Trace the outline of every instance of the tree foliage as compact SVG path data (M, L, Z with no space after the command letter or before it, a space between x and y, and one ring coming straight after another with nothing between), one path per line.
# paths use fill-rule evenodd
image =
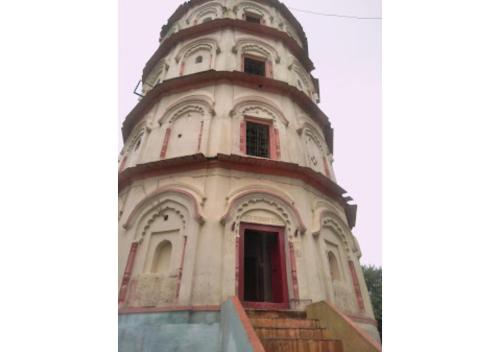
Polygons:
M373 266L372 265L368 266L362 265L362 268L365 279L373 307L375 318L377 320L379 333L382 335L382 268Z

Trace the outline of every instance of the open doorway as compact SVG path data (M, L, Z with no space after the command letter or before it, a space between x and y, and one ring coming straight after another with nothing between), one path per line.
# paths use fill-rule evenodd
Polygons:
M283 236L284 230L278 227L247 224L240 224L240 253L239 296L245 306L259 308L288 308L288 299L285 264Z

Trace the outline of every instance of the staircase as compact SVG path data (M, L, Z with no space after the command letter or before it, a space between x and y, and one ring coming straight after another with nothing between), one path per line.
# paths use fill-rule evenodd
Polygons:
M342 342L330 338L325 328L321 327L318 320L307 319L305 312L289 311L253 310L246 310L255 331L267 352L343 352Z

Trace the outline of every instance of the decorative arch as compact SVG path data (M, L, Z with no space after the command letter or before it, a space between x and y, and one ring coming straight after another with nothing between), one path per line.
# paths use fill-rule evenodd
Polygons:
M223 17L225 12L227 8L218 2L214 1L206 4L195 9L191 14L187 16L186 20L186 24L190 25L191 24L195 25L201 23L205 18L210 17L214 19Z
M249 12L262 16L262 24L267 24L267 22L273 23L273 18L269 10L263 6L260 5L254 2L248 1L244 1L234 6L233 10L238 18L244 18L245 12Z
M297 134L302 135L305 131L309 130L310 132L311 133L315 135L315 139L321 141L321 145L323 145L323 147L326 147L326 143L324 142L324 138L322 138L323 135L321 131L316 125L306 120L309 118L304 116L299 119L303 121L297 129ZM328 150L327 148L324 150Z
M210 51L211 54L217 54L221 52L217 42L213 39L209 38L200 38L185 45L181 48L175 57L175 61L178 63L188 57L200 50L205 50Z
M287 128L289 124L289 121L281 111L273 102L268 99L262 97L254 96L247 96L236 99L233 107L230 112L230 117L237 116L242 117L246 115L251 115L259 118L270 119L274 121L280 120Z
M303 68L301 64L295 59L294 58L292 62L288 67L288 69L295 73L300 82L301 82L306 90L304 91L304 89L299 89L301 90L305 92L308 96L312 96L315 92L315 89L313 84L309 75Z
M333 209L324 209L324 208L320 210L319 214L316 213L314 217L315 225L312 232L313 236L317 238L319 237L321 229L326 227L331 229L335 234L337 234L346 253L350 253L349 232L346 228L345 224L336 213Z
M295 205L295 203L290 195L279 188L263 184L264 185L253 185L238 189L229 193L226 197L226 201L228 201L235 196L242 193L247 192L256 192L254 193L262 192L266 192L278 195L287 201L290 205Z
M156 246L153 257L152 264L150 270L151 273L168 273L168 269L170 269L170 265L172 254L172 245L171 241L167 240L163 240Z
M168 124L173 124L176 120L187 114L192 113L196 113L202 116L214 116L215 112L213 108L214 104L213 100L209 97L205 95L191 95L182 98L176 101L167 108L164 114L160 118L157 122L161 125L167 120Z
M241 217L250 209L258 203L265 203L269 205L273 208L275 214L279 216L284 223L289 234L293 233L292 225L296 225L298 230L301 234L305 234L306 228L298 211L295 206L285 199L280 195L270 191L265 190L257 191L252 190L248 191L244 191L238 194L231 199L225 212L220 221L224 225L232 219L235 223L239 224Z
M271 45L261 40L252 38L242 38L237 41L232 49L233 53L238 54L238 53L243 55L247 54L261 56L266 59L280 64L281 58L277 50Z
M149 220L149 224L153 222L155 218L161 215L166 209L175 211L184 219L188 217L189 209L177 201L169 199L169 195L175 195L186 200L192 207L191 215L199 224L203 224L205 220L200 211L199 202L193 194L185 190L168 186L156 190L153 192L147 195L139 202L135 206L128 216L123 226L125 229L129 229L132 223L138 218L140 222L147 214L153 212ZM169 201L172 202L184 208L184 210L181 210L171 205L165 204ZM144 235L146 229L142 231ZM166 205L163 208L162 205Z

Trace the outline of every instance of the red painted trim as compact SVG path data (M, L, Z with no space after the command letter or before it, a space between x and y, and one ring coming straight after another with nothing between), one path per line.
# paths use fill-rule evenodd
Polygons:
M289 299L287 279L285 255L285 246L284 241L285 231L284 227L246 223L240 223L239 248L239 259L238 292L238 297L245 306L250 308L267 309L289 309ZM248 302L244 301L244 249L245 231L246 229L277 233L278 235L278 241L280 261L280 270L282 275L281 282L282 286L281 288L283 296L283 302L276 303L272 302Z
M150 109L166 95L176 93L192 90L198 88L215 85L221 82L227 83L256 90L260 92L269 92L286 96L304 110L308 112L309 116L315 121L322 130L330 152L333 152L333 131L328 116L325 115L312 99L303 92L283 81L273 79L257 75L251 75L243 72L235 71L222 71L208 70L189 75L166 80L158 84L142 98L134 108L127 116L122 127L122 134L125 141L135 126L140 122Z
M183 247L182 251L180 267L179 266L177 279L176 286L176 299L178 302L180 290L182 277L184 261L185 256L185 252L187 240L187 236L183 236L184 241L183 242Z
M200 152L201 148L201 144L203 132L204 123L203 119L200 124L200 129L198 137L198 142L197 151Z
M269 60L267 60L266 63L266 77L272 78L274 77L273 70L273 65L271 61Z
M182 311L210 311L208 312L216 311L220 311L220 305L202 305L198 306L176 306L154 307L147 307L149 308L141 307L135 307L119 308L119 314L130 314L153 313L169 312Z
M244 154L246 154L246 121L242 121L240 124L240 152Z
M296 264L296 260L295 255L294 246L292 242L289 242L289 252L291 267L292 284L293 290L294 299L299 301L299 293L298 282Z
M323 162L324 166L325 174L327 177L330 177L330 173L328 165L326 158L327 157L323 157Z
M358 307L362 313L363 311L364 313L365 308L361 291L360 286L355 268L354 264L350 259L349 262L349 267L351 274L354 288L356 296Z
M119 301L118 299L119 304L124 302L126 297L127 292L129 283L131 278L135 257L137 252L138 242L133 242L130 248L126 266L124 272L120 289L119 296Z
M239 247L240 241L240 236L238 236L235 241L235 294L239 296L239 279L240 281L239 275L239 271L240 265L241 255Z
M280 158L281 160L281 150L280 143L279 130L276 128L274 128L274 136L275 138L273 146L274 146L275 154L275 159L279 160Z
M161 150L160 157L161 159L165 158L167 150L171 132L171 128L167 128L165 132L164 139Z
M127 159L127 156L125 156L122 160L119 167L119 172L123 171L125 167Z
M253 352L265 352L264 348L253 327L248 316L245 311L241 302L237 297L231 297L231 301L233 305L235 310L238 315L243 326L247 334L249 341L253 348Z

